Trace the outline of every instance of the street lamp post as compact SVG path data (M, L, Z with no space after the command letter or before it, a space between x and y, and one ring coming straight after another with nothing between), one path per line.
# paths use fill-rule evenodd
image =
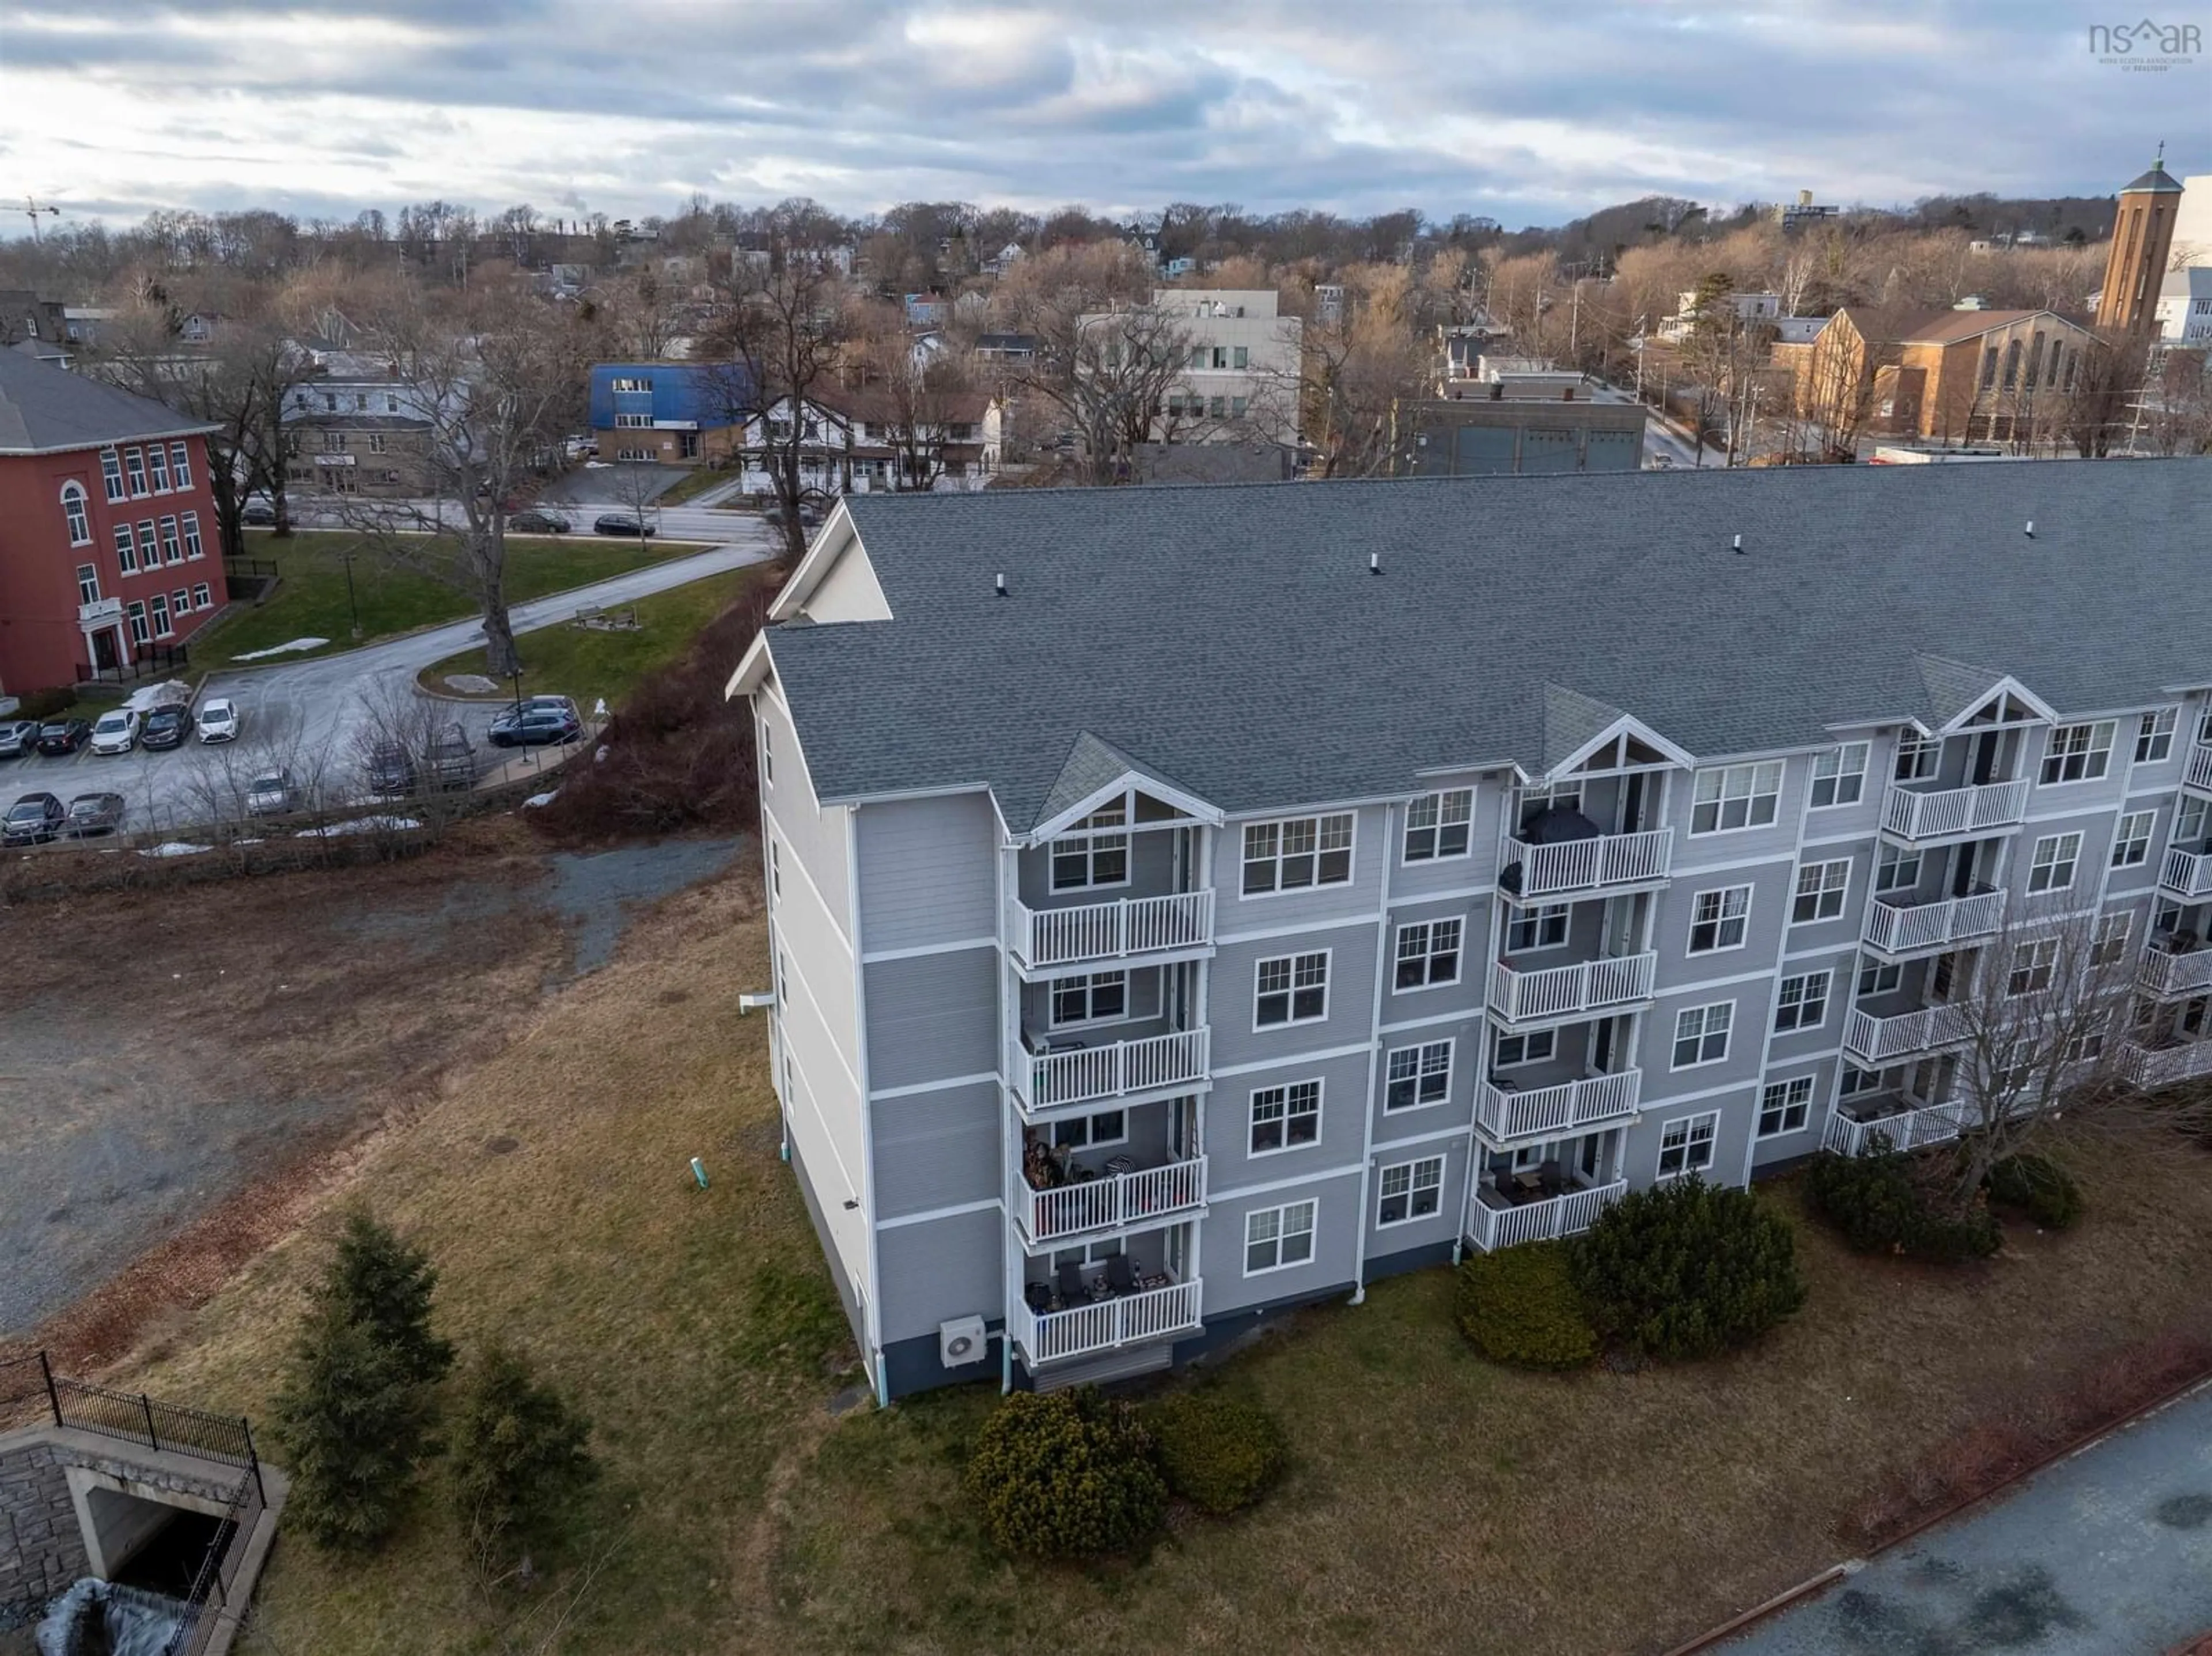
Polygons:
M342 559L345 574L351 623L351 638L357 641L363 636L363 628L360 621L352 568L353 548L349 543L342 551Z

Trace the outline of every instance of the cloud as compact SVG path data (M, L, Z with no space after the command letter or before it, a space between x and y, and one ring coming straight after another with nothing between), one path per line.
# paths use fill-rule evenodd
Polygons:
M758 0L703 8L688 1L363 0L336 15L273 9L240 0L112 0L94 12L64 0L16 0L0 58L0 151L28 187L52 191L83 216L301 201L327 213L436 196L493 210L523 199L631 215L673 209L692 190L761 198L801 190L849 213L922 197L1129 210L1180 198L1363 213L1405 206L1547 223L1647 192L1727 203L1813 187L1823 199L1886 203L1951 190L2102 194L2139 171L2158 135L2202 132L2212 58L2162 76L2124 74L2096 63L2078 9L2055 0L1589 0L1571 9L1479 0L1445 9L1407 0L1128 0L1085 9L1038 0ZM2212 169L2212 156L2176 155L2184 170Z

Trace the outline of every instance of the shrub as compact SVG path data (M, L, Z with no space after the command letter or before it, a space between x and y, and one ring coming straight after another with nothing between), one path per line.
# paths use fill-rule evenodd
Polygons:
M2021 1210L2040 1227L2051 1229L2069 1228L2080 1216L2083 1202L2078 1185L2062 1166L2041 1154L2022 1151L2000 1160L1991 1167L1985 1182L1990 1201Z
M404 1374L416 1383L431 1384L443 1378L453 1362L453 1347L431 1331L428 1320L436 1275L425 1250L405 1242L390 1228L360 1210L350 1212L317 1296L347 1319L361 1324L376 1339L392 1351Z
M965 1488L981 1509L987 1532L1003 1551L1053 1557L1081 1557L1129 1550L1157 1530L1168 1493L1152 1459L1152 1445L1132 1406L1103 1398L1092 1387L1045 1394L1016 1394L1006 1398L983 1426L968 1465Z
M1567 1249L1559 1243L1532 1243L1470 1256L1462 1264L1455 1289L1455 1314L1462 1332L1492 1362L1538 1369L1561 1370L1586 1366L1596 1355L1598 1341L1573 1281Z
M1212 1392L1184 1392L1164 1398L1149 1410L1147 1422L1167 1483L1174 1493L1210 1513L1227 1513L1255 1501L1279 1473L1286 1459L1286 1442L1274 1418L1258 1406Z
M1807 1166L1803 1188L1812 1208L1841 1231L1848 1246L1861 1253L1887 1252L1947 1264L1994 1254L2002 1238L1987 1207L1978 1203L1963 1212L1955 1211L1936 1177L1902 1153L1880 1149L1852 1158L1822 1151Z
M1589 1231L1570 1245L1571 1272L1599 1334L1650 1356L1671 1361L1704 1357L1746 1343L1801 1307L1806 1295L1794 1259L1794 1237L1789 1224L1747 1191L1706 1185L1694 1175L1626 1196L1602 1213Z
M325 1301L312 1312L295 1346L289 1371L274 1402L274 1420L292 1479L288 1518L325 1550L359 1552L375 1547L397 1528L410 1488L416 1460L428 1451L431 1410L430 1391L415 1380L401 1355L333 1301Z
M525 1359L496 1343L482 1351L465 1375L453 1429L449 1471L455 1515L478 1562L495 1568L524 1557L556 1535L568 1505L597 1475L597 1467L585 1446L590 1426L552 1388L538 1383Z
M44 720L51 719L74 704L76 692L71 688L55 688L23 693L18 699L19 705L15 712L7 717L28 720Z

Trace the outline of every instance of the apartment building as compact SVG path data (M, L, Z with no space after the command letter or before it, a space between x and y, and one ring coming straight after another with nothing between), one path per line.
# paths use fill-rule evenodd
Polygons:
M1168 288L1153 292L1149 311L1168 320L1187 355L1184 371L1165 393L1154 423L1155 440L1165 442L1238 442L1260 440L1290 446L1297 442L1303 357L1303 320L1280 315L1274 290ZM1110 324L1112 313L1100 312L1080 318L1085 330Z
M2121 1065L2145 1083L2212 1074L2204 1015L2212 985L2212 593L2201 574L2212 460L1384 481L848 500L831 516L729 683L757 718L773 964L773 1060L787 1148L881 1396L986 1375L1042 1387L1140 1371L1195 1355L1267 1315L1403 1270L1580 1230L1624 1192L1692 1173L1735 1185L1819 1149L1954 1133L1961 985L2045 967L2008 924L2071 915L2141 974Z

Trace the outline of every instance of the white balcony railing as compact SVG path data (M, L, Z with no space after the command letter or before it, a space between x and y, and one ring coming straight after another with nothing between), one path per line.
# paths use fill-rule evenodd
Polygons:
M2160 1047L2148 1047L2129 1041L2121 1047L2119 1069L2124 1078L2137 1087L2148 1089L2160 1088L2212 1075L2212 1040Z
M1531 971L1520 970L1499 962L1492 974L1492 1004L1508 1022L1567 1019L1626 1010L1653 998L1657 955L1654 950L1635 955L1603 958L1575 965Z
M1871 1067L1959 1044L1972 1037L1969 1009L1960 1004L1929 1007L1889 1017L1877 1016L1853 1009L1845 1021L1844 1049Z
M2193 901L2212 895L2212 854L2195 853L2179 848L2166 852L2161 868L2160 884L2162 892L2185 901Z
M1860 1155L1872 1147L1875 1135L1886 1139L1892 1149L1905 1151L1957 1139L1970 1118L1970 1107L1960 1104L1941 1104L1900 1111L1876 1119L1855 1120L1839 1113L1831 1116L1823 1134L1823 1148L1848 1156Z
M1153 1222L1199 1207L1205 1200L1206 1158L1202 1156L1157 1167L1042 1190L1033 1189L1024 1181L1018 1183L1016 1214L1024 1238L1031 1243L1045 1243L1085 1234Z
M1527 901L1595 893L1666 881L1671 870L1672 828L1600 836L1577 840L1540 844L1510 839L1505 853L1508 867L1517 863L1520 871L1516 896Z
M1527 1137L1558 1137L1620 1120L1636 1113L1640 1098L1640 1070L1628 1069L1536 1089L1516 1090L1508 1083L1482 1083L1477 1095L1478 1124L1494 1144Z
M1957 897L1917 902L1875 897L1868 912L1863 934L1867 945L1887 954L1905 955L1924 949L1948 948L1968 940L1990 936L2002 929L2005 904L2005 893L1990 889Z
M1194 1331L1200 1325L1201 1281L1194 1280L1054 1312L1033 1313L1024 1301L1014 1301L1010 1319L1017 1344L1032 1366L1111 1350L1118 1347Z
M1600 1214L1627 1190L1626 1180L1506 1208L1492 1207L1479 1198L1470 1205L1470 1240L1479 1249L1488 1253L1528 1241L1549 1240L1577 1234L1589 1228Z
M2185 773L2185 785L2192 789L2212 794L2212 745L2196 745L2191 750Z
M1018 901L1011 903L1010 946L1020 964L1032 969L1209 948L1213 943L1213 893L1209 889L1173 895L1132 899L1058 908L1033 909Z
M2175 998L2212 992L2212 948L2199 948L2185 953L2173 953L2154 947L2145 952L2138 969L2137 984L2144 992L2161 998Z
M1883 825L1885 830L1911 841L1969 835L2017 827L2023 822L2029 786L2024 779L1934 792L1923 792L1893 784L1885 799Z
M1027 1071L1025 1101L1031 1109L1044 1109L1129 1095L1150 1093L1203 1083L1208 1077L1209 1030L1203 1028L1096 1046L1021 1056Z

